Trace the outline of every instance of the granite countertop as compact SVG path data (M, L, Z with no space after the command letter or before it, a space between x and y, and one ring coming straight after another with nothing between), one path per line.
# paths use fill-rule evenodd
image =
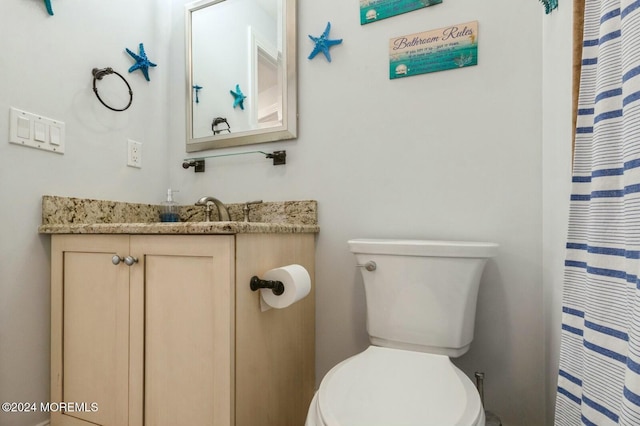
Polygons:
M141 204L111 201L52 196L42 197L42 224L38 229L39 233L46 234L226 234L249 233L319 233L317 222L317 201L299 201L267 202L251 205L249 218L251 222L243 222L242 203L227 205L232 221L221 222L217 221L204 222L204 208L191 205L179 207L180 222L159 223L160 205Z

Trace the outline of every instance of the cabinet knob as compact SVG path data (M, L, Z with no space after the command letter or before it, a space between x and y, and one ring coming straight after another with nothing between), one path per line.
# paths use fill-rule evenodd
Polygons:
M132 256L121 257L115 254L112 258L112 263L115 265L119 265L123 261L126 265L131 266L139 261L138 260L137 258Z
M138 259L134 257L130 256L126 256L124 259L125 264L129 265L127 266L131 266L139 261L138 260Z

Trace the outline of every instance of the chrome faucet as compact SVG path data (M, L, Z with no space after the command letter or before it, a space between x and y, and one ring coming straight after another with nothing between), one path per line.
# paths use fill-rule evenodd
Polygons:
M218 216L220 221L230 221L230 218L227 207L219 200L213 197L207 196L199 199L195 204L197 206L206 206L205 213L206 220L207 222L211 221L211 214L214 204L217 210Z

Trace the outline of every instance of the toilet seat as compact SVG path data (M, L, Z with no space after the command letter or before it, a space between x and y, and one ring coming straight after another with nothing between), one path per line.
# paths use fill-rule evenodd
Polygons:
M452 363L447 356L380 347L371 346L365 351L346 360L335 366L324 378L309 410L306 426L484 426L484 413L477 390L469 378Z

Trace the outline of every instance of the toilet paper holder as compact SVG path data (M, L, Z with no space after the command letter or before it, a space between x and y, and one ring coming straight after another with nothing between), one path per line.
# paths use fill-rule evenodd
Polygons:
M278 296L283 294L285 290L284 284L280 281L264 280L256 276L253 276L250 281L250 287L252 291L256 291L263 288L272 290L274 295Z

